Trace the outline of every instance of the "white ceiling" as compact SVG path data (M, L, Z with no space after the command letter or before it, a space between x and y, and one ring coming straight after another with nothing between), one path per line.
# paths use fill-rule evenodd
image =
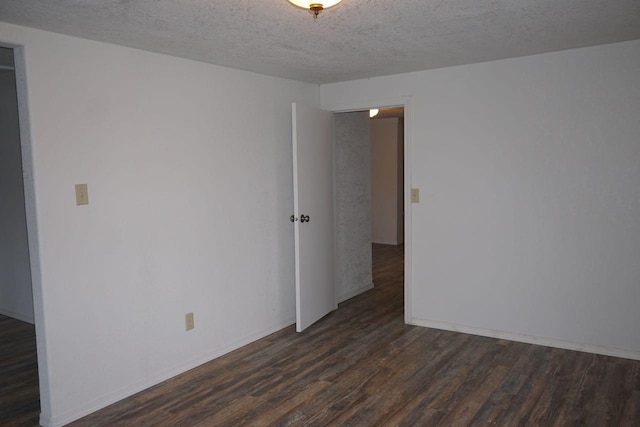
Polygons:
M345 0L339 5L324 11L315 23L310 14L289 4L286 0L0 0L0 21L12 23L236 68L318 84L429 69L615 42L640 38L640 0Z

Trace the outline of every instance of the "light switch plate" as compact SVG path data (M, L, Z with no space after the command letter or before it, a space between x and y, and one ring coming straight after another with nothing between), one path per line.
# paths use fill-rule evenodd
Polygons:
M193 312L191 312L186 314L185 315L185 330L188 331L194 329L194 316Z
M87 184L76 184L75 187L76 201L76 205L87 205L89 204L88 193L88 189Z
M419 189L417 188L412 188L411 191L411 203L419 203Z

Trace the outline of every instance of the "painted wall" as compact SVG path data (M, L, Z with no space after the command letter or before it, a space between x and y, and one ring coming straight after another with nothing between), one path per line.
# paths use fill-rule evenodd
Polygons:
M408 308L412 323L625 356L640 359L640 309L640 119L640 40L443 69L320 86L322 107L336 110L376 105L405 96L411 97L404 124L410 142L410 186L421 189L421 203L410 205L412 221L411 302Z
M43 424L61 425L294 322L293 229L289 220L292 207L291 101L318 105L318 90L316 86L0 23L0 41L25 46L37 210L41 283L37 284L42 304L36 307L40 362ZM75 183L88 183L89 206L75 206ZM184 331L184 317L187 312L195 313L195 330Z
M0 70L0 313L30 323L34 323L33 304L26 223L22 169L20 132L19 128L15 73L11 70ZM10 49L0 48L6 57ZM3 64L12 65L12 61L6 60Z
M371 205L372 215L372 242L377 243L396 245L403 243L402 225L402 164L400 131L400 120L396 118L370 119L371 137L371 183L372 201Z
M371 174L370 133L368 112L364 112L342 113L334 115L334 205L336 236L335 242L336 248L335 268L336 272L336 296L339 303L372 288L371 227Z

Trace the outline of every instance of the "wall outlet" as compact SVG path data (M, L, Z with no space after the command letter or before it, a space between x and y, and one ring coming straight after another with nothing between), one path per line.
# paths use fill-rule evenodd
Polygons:
M88 191L87 184L76 184L75 187L76 201L76 205L87 205L89 204L88 195Z
M185 314L185 330L188 331L194 329L194 313L192 312Z
M417 188L412 188L411 191L411 203L419 203L419 189Z

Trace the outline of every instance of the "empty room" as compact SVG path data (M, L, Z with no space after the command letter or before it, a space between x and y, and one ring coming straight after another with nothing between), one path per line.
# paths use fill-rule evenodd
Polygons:
M0 0L0 327L0 425L84 426L105 425L427 425L640 425L640 3L636 0L510 0L334 0L323 3L286 0ZM392 239L377 239L370 209L379 199L371 185L376 180L394 188ZM393 122L394 148L373 152L371 133L388 111L403 111ZM393 171L371 178L379 161L392 156Z

